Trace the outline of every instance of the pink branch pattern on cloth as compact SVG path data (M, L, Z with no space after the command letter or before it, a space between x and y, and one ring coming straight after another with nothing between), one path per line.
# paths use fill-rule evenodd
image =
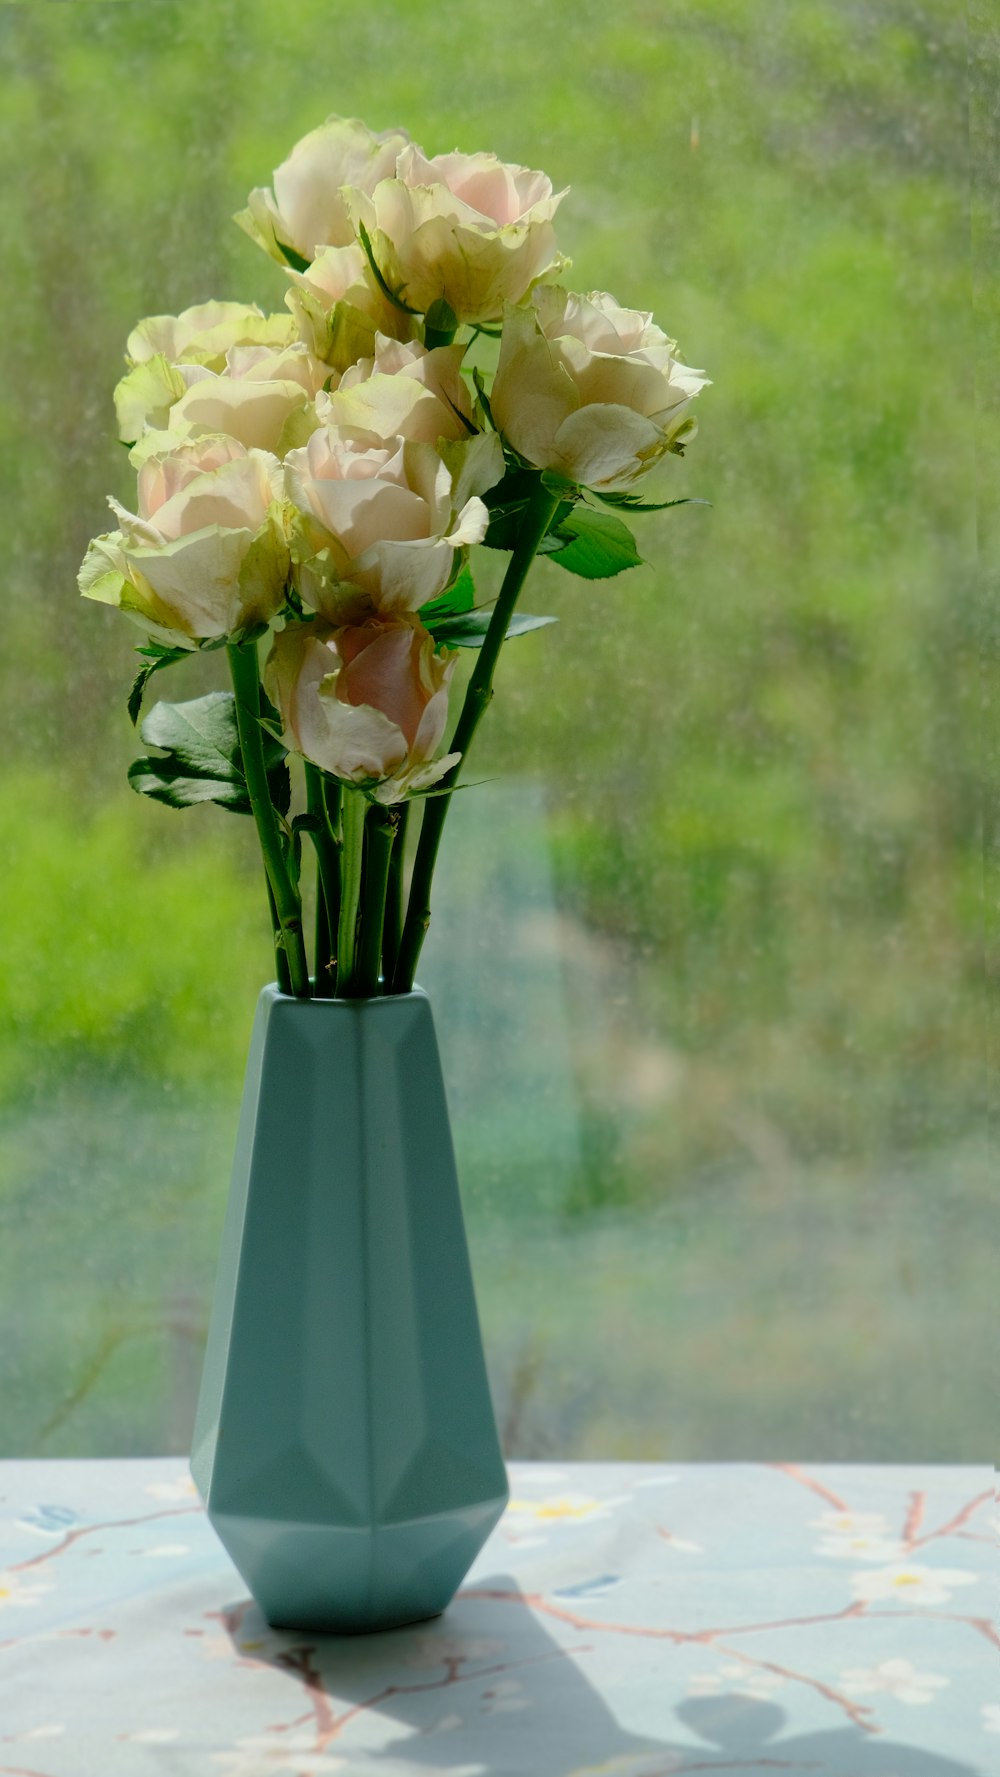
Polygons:
M216 1544L177 1462L3 1464L6 1498L0 1520L0 1683L15 1702L0 1715L0 1777L133 1777L162 1768L190 1777L357 1777L391 1764L392 1774L490 1770L486 1749L503 1744L503 1769L522 1777L677 1777L722 1770L867 1777L991 1777L1000 1748L995 1665L1000 1633L991 1618L994 1494L973 1470L753 1465L514 1465L512 1507L445 1617L382 1637L325 1638L269 1628Z

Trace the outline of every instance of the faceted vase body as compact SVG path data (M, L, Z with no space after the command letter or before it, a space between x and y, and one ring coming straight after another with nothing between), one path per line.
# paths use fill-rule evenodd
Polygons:
M437 1614L447 1605L506 1504L507 1486L486 1375L432 1014L423 992L366 1001L296 1000L271 987L261 993L255 1021L192 1452L192 1471L214 1528L266 1616L276 1626L351 1633L392 1627Z

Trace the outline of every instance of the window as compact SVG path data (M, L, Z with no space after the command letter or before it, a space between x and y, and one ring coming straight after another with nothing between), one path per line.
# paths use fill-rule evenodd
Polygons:
M525 601L560 624L514 643L447 835L423 977L439 1020L488 1352L511 1454L982 1460L997 1224L983 953L983 811L995 802L980 680L989 513L975 499L997 459L997 409L983 371L997 319L988 281L990 85L973 86L979 389L970 306L966 30L946 0L798 0L758 9L725 0L550 0L518 10L397 4L338 10L303 0L282 17L259 0L82 3L2 8L0 130L7 301L2 448L5 597L0 1079L0 1355L7 1454L128 1454L187 1445L253 1000L270 964L253 834L221 810L172 813L131 797L123 773L136 748L123 708L140 635L75 597L75 571L110 491L129 492L109 398L134 321L219 294L281 306L283 279L226 220L306 129L333 110L407 128L431 150L489 145L573 185L560 232L579 284L649 308L715 384L700 402L701 436L659 485L712 502L636 519L651 567L589 587L543 563ZM216 682L208 656L165 695L192 696Z

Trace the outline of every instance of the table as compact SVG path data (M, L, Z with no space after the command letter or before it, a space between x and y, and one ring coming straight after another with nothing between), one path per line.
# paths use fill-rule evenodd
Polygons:
M0 1772L9 1777L398 1777L678 1777L753 1772L818 1777L996 1777L1000 1769L1000 1694L995 1489L988 1469L728 1464L512 1464L512 1505L445 1615L407 1630L353 1639L271 1631L209 1529L181 1459L0 1463Z

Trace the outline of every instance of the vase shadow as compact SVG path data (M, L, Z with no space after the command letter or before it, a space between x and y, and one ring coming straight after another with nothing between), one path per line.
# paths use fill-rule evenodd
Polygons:
M503 1574L475 1581L440 1617L403 1629L361 1636L325 1636L273 1630L250 1599L222 1613L239 1659L269 1664L299 1683L316 1720L316 1753L353 1757L358 1769L390 1767L393 1775L476 1770L484 1777L626 1777L681 1777L696 1771L731 1777L750 1768L776 1769L789 1777L987 1777L971 1766L848 1726L788 1736L788 1714L778 1705L737 1694L685 1699L673 1711L685 1740L650 1738L626 1730L580 1668L579 1659L597 1651L601 1632L574 1631L561 1646L549 1635L512 1577ZM389 1728L384 1749L371 1746L374 1718ZM358 1751L354 1735L360 1724L364 1748Z
M787 1737L784 1733L787 1719L785 1711L775 1704L737 1694L726 1694L711 1698L689 1699L674 1709L679 1720L726 1761L709 1765L714 1777L727 1777L727 1773L772 1766L795 1777L815 1772L821 1777L987 1777L986 1771L862 1730L854 1725Z

